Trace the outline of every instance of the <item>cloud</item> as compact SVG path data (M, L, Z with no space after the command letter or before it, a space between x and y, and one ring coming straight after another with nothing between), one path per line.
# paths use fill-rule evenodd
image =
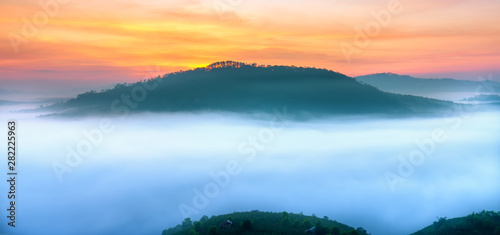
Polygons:
M495 69L499 45L495 40L498 36L498 28L495 23L499 5L497 1L468 2L464 1L422 1L416 2L400 1L404 6L404 12L393 16L389 27L382 29L379 35L371 39L370 45L357 54L351 63L347 63L340 48L341 43L353 44L357 34L355 27L363 28L368 23L375 20L370 12L376 12L386 9L386 4L375 1L363 1L355 5L345 1L327 1L319 0L311 2L289 1L247 1L233 8L229 13L238 17L231 20L221 20L211 1L145 1L124 1L101 2L95 1L71 2L61 7L57 15L50 19L37 35L19 46L19 52L15 53L7 36L9 32L20 34L23 27L22 17L29 18L42 9L38 5L27 2L4 1L1 6L6 10L0 22L3 32L0 37L1 67L16 69L25 65L26 72L19 71L19 77L44 76L42 72L37 75L32 74L33 70L51 70L64 72L68 67L77 70L91 69L91 66L102 66L110 69L97 75L102 70L96 70L84 76L77 76L70 79L90 79L94 76L112 80L124 76L120 71L135 73L135 67L157 64L173 68L187 69L225 59L248 61L260 63L287 64L321 67L335 70L352 76L374 72L389 71L401 73L451 73L461 71L490 71ZM10 79L1 75L0 79Z
M31 228L42 234L56 230L74 234L106 234L124 231L152 235L183 220L177 207L181 203L189 204L193 196L193 188L199 189L212 180L208 173L222 171L228 161L237 160L243 169L242 173L231 178L231 182L197 214L191 219L198 219L203 215L221 214L244 210L285 211L326 216L356 227L361 226L375 234L408 234L432 223L436 217L455 217L482 210L499 210L498 197L500 193L495 180L499 177L498 142L500 138L498 127L490 123L498 123L498 112L474 114L462 120L462 124L457 130L449 119L397 119L387 120L370 117L355 120L341 119L318 120L314 122L291 122L258 152L253 161L247 161L249 155L237 153L240 143L256 135L270 124L265 120L251 120L243 117L218 114L151 114L130 116L122 120L112 119L115 130L103 136L103 141L70 173L65 174L63 183L58 182L50 165L55 161L64 162L68 147L75 148L80 141L85 139L84 131L89 132L98 127L101 117L76 120L22 120L23 126L19 133L23 138L24 152L24 184L22 213L30 225L21 227L21 232L30 233ZM435 145L435 152L429 156L392 193L384 177L386 171L397 172L401 156L406 157L418 147L415 142L428 138L436 128L443 129L448 138L445 142ZM48 223L56 218L62 223Z

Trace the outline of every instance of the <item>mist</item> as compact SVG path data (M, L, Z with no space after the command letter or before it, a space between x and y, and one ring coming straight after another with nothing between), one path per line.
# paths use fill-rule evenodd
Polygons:
M436 217L457 217L483 210L500 211L500 188L497 183L500 176L500 112L463 113L460 117L384 119L369 116L337 118L306 121L294 121L288 118L285 110L279 110L280 115L272 114L258 118L251 118L227 113L179 114L146 114L121 117L100 117L80 119L61 119L37 118L28 115L18 116L18 219L17 234L103 234L160 234L163 230L180 223L186 216L196 221L203 215L213 215L252 210L314 214L320 218L325 216L354 227L362 227L372 234L406 234L414 232L436 221ZM2 119L13 118L13 113L2 112ZM78 157L67 158L73 149ZM2 206L7 204L6 198L2 196Z

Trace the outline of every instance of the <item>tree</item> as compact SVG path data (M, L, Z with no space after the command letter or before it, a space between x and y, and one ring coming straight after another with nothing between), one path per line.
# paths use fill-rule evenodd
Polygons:
M194 230L193 229L189 230L190 231L186 234L189 235L198 235L198 233Z
M435 229L439 229L445 222L446 224L446 221L447 217L442 217L438 218L438 221L433 222L433 225L437 228Z
M281 221L281 225L284 226L289 226L291 223L290 218L289 220L288 216L284 217Z
M319 235L326 235L328 233L328 229L322 225L321 220L318 220L315 225L316 229L316 234Z
M198 232L201 232L201 222L197 221L193 223L194 227L194 230Z
M192 226L192 222L190 218L185 218L183 222L182 223L182 227L186 229L187 228L191 227Z
M359 234L367 234L367 232L364 228L360 227L359 227L355 230L357 230Z
M292 224L292 227L295 228L299 228L301 224L299 220L297 219L296 218Z
M497 226L495 230L494 231L494 235L500 235L500 226Z
M219 234L217 232L217 227L215 226L211 226L208 230L208 235L215 235Z
M340 230L339 226L335 225L334 225L331 230L332 235L340 235Z
M303 227L307 229L311 228L313 225L310 219L306 219L308 220L303 221L302 226Z
M252 226L251 221L247 219L247 220L244 221L241 226L244 232L245 231L250 231L252 230Z

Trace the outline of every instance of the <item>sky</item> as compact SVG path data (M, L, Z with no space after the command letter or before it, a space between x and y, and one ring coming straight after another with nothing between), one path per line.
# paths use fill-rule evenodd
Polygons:
M31 92L56 89L71 91L81 91L105 87L115 83L136 81L160 74L204 66L217 61L230 60L262 64L307 66L330 69L352 76L383 72L390 72L426 78L435 77L449 77L472 80L491 75L493 80L500 80L498 64L500 60L500 27L499 21L500 0L424 0L420 1L400 0L383 1L367 0L285 0L116 0L103 1L91 0L1 0L0 6L0 87L4 90Z

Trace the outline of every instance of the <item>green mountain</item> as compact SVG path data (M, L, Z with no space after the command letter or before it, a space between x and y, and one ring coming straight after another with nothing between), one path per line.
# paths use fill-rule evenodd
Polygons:
M473 213L467 216L458 218L448 219L444 218L440 218L431 225L413 234L414 235L483 235L500 235L500 212L496 213L492 211L483 211L479 213Z
M309 216L284 212L280 213L253 211L251 212L235 212L230 214L208 217L204 216L198 221L191 221L189 218L184 220L181 224L163 231L161 235L195 235L236 234L309 234L325 235L329 234L334 235L361 235L368 234L365 229L361 228L354 229L353 227L331 220L327 217L321 218L314 216ZM415 235L500 235L500 212L487 211L483 211L479 213L473 213L468 216L450 219L444 218L440 218L431 225L412 234Z
M202 112L206 110L241 113L270 113L275 109L282 110L286 106L287 112L301 118L307 118L341 114L355 115L360 114L405 115L414 115L435 114L451 108L455 105L450 102L405 95L400 95L383 92L372 86L359 83L355 79L330 70L289 66L263 66L251 65L238 62L227 61L212 64L206 67L172 73L159 77L131 84L120 84L111 89L100 92L91 91L80 95L69 101L50 106L44 109L57 115L125 114L143 112Z
M198 221L193 222L189 219L185 219L181 224L163 231L161 235L204 235L227 234L260 234L265 235L278 234L301 235L310 232L311 234L324 235L328 234L341 235L365 235L368 233L362 228L354 228L336 221L332 221L328 217L318 218L315 216L307 216L300 214L287 213L287 212L278 213L254 211L249 212L239 212L223 215L208 217L204 216Z

